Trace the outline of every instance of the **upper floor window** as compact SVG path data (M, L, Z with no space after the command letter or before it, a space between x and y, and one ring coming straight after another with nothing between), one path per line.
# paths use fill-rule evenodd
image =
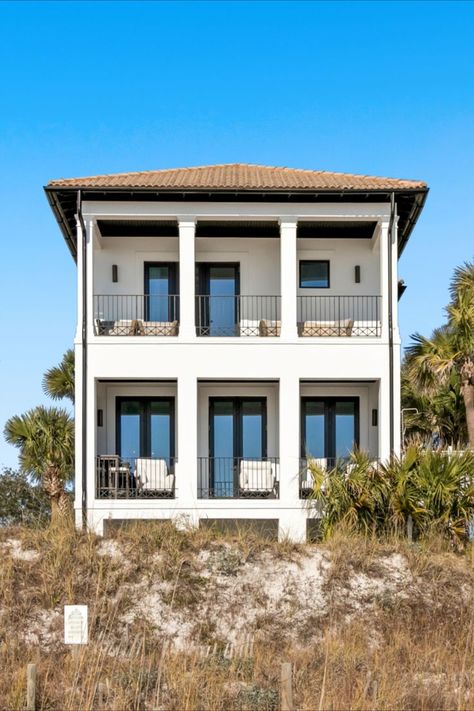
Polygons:
M329 260L302 260L299 264L300 271L299 278L299 284L300 288L329 288L330 284Z

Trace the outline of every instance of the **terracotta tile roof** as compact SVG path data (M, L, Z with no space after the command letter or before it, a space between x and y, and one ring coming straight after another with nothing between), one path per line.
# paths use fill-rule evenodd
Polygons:
M419 181L320 171L292 169L288 168L236 163L228 164L139 172L134 172L78 178L51 180L47 188L136 188L172 190L192 190L293 191L316 190L327 191L418 190L426 190L426 183Z

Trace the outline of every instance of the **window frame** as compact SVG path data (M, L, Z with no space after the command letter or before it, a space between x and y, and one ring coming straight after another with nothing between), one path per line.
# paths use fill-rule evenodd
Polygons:
M305 259L303 260L299 260L299 289L330 289L330 260L326 259ZM302 266L309 263L327 264L327 285L323 286L307 286L303 285L302 280Z
M232 412L234 432L233 451L233 458L238 459L242 458L243 445L242 416L242 406L243 402L260 402L262 406L262 459L268 458L267 405L267 396L252 396L248 397L242 396L210 396L208 406L209 430L209 440L208 445L209 457L214 458L214 404L219 401L232 402Z
M171 261L144 261L144 315L145 321L149 321L150 311L149 299L150 293L150 268L157 267L168 267L168 273L169 290L168 297L175 296L179 296L179 262ZM179 304L173 299L169 299L169 321L179 320Z
M307 457L306 446L306 403L310 402L319 401L323 403L324 407L325 429L325 439L324 446L325 458L332 459L336 459L335 454L336 447L335 436L335 411L337 402L352 402L354 405L354 448L359 448L360 444L360 396L314 396L302 396L300 407L300 436L301 456L303 460Z
M140 403L140 457L151 457L151 438L150 415L150 406L151 402L167 402L170 406L170 458L173 462L176 456L175 449L175 430L176 426L175 409L175 396L134 396L116 396L116 429L115 433L116 447L117 454L121 457L121 428L120 424L121 412L121 406L123 402L136 401Z

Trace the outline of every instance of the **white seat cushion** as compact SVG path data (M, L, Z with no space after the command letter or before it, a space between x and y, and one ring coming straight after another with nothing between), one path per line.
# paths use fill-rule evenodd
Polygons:
M240 464L240 473L239 480L241 489L249 491L271 491L274 487L275 477L273 469L273 463L270 461L248 460L242 460Z
M167 490L172 488L173 479L173 475L169 473L167 463L165 459L159 459L137 458L135 474L140 488L144 490Z

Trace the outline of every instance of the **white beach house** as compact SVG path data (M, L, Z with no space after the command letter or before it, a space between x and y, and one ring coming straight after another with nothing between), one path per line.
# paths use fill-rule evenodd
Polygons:
M309 476L305 460L313 456L323 468L347 457L355 446L367 451L374 460L385 459L400 448L400 343L397 312L399 289L397 262L423 206L428 191L424 182L242 164L231 164L53 180L44 188L70 251L77 262L76 405L76 519L103 533L104 526L131 519L185 519L196 525L256 521L272 533L304 541L316 513L308 504Z

